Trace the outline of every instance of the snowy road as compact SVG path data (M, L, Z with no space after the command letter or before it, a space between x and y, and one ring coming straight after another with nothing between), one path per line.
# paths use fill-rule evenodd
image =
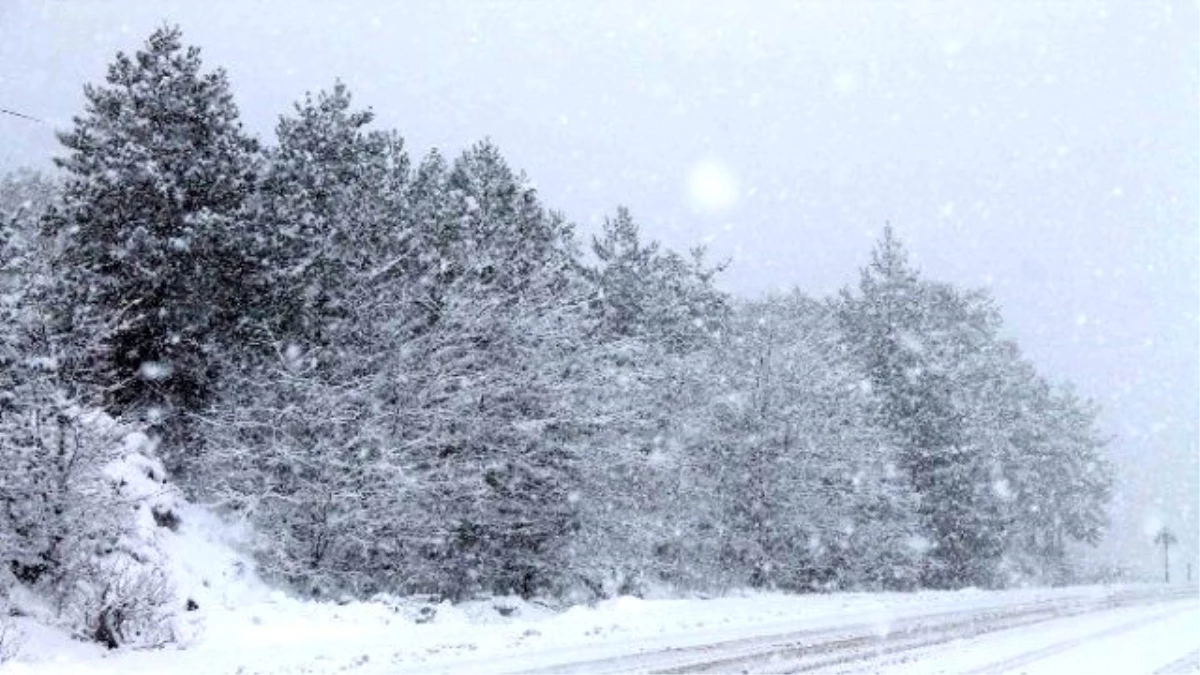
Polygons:
M550 665L520 672L546 673L557 672L599 673L616 672L687 673L696 672L775 673L820 672L859 673L1187 673L1200 672L1200 609L1195 588L1168 592L1136 591L1099 598L1065 598L1002 607L954 611L897 619L881 618L836 627L644 652L611 658Z
M157 650L107 652L95 644L80 642L22 619L24 638L18 658L0 666L4 675L175 673L353 673L675 673L698 672L769 673L807 672L882 673L1200 673L1200 602L1196 588L1131 585L995 591L978 590L794 595L761 592L714 598L643 600L625 597L556 612L514 599L437 606L433 620L417 621L404 614L408 609L375 603L338 604L305 602L274 594L257 602L222 605L212 598L194 616L204 626L188 644Z

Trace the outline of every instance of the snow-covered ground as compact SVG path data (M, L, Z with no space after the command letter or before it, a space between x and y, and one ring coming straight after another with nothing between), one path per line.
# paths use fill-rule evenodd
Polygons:
M1169 603L1132 607L1034 624L1025 627L986 634L972 639L914 653L905 653L898 658L874 660L865 665L878 672L909 673L1048 673L1060 674L1200 672L1200 607L1194 597Z
M1179 672L1197 672L1196 652L1200 645L1200 607L1193 598L1119 608L971 635L985 619L963 621L964 616L994 618L998 608L1059 607L1115 596L1114 588L988 593L857 594L798 597L764 593L713 599L643 601L625 598L557 613L515 601L438 607L432 622L416 623L411 605L353 604L340 606L304 603L278 597L237 607L215 607L202 615L206 627L190 647L148 651L110 652L42 630L3 671L14 673L88 672L113 673L488 672L568 671L589 672L704 671L783 672L812 666L823 672L1084 672L1150 673L1175 663ZM869 634L880 638L902 633L913 624L934 628L917 632L935 644L891 652L870 642L843 646L870 625ZM950 629L939 629L947 611L955 618ZM807 647L798 635L819 632ZM498 605L516 610L509 617L500 616ZM808 651L837 658L813 661Z
M110 652L24 618L16 619L22 636L16 656L0 668L5 674L88 673L514 672L785 671L809 668L858 672L1066 672L1079 668L1094 672L1155 672L1170 664L1178 672L1196 672L1200 632L1200 611L1193 588L1183 598L1167 599L1162 586L1138 586L876 594L856 593L802 596L749 592L718 598L642 600L628 597L561 610L506 597L454 606L399 599L344 604L307 602L290 598L262 583L238 548L242 536L199 508L184 506L181 532L165 540L181 600L193 598L200 608L183 614L181 644L158 650Z

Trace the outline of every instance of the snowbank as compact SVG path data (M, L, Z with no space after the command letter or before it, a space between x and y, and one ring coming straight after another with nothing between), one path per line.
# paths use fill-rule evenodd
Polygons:
M180 524L173 532L160 527L159 543L171 559L171 570L182 598L191 598L198 606L185 617L195 632L183 643L156 650L106 650L97 645L75 641L28 618L19 620L25 638L17 657L0 668L5 673L127 673L150 672L197 673L403 672L498 672L528 670L570 660L600 658L645 650L693 645L766 633L875 621L883 633L896 618L944 611L1048 600L1068 596L1098 596L1114 593L1111 587L983 592L858 593L800 596L754 592L709 599L642 600L628 596L559 611L510 596L455 605L405 598L380 597L371 602L338 603L302 601L271 589L255 575L249 560L238 549L247 534L227 525L200 507L177 503Z
M127 443L125 454L106 471L139 506L137 539L163 557L179 605L180 642L155 650L119 649L111 652L96 644L72 639L64 630L52 627L35 611L13 620L21 640L12 659L0 666L2 673L242 673L357 672L498 672L527 670L561 663L805 629L874 622L886 633L891 622L902 617L1081 596L1094 597L1114 593L1113 587L905 593L854 593L800 596L746 591L715 599L640 599L628 596L563 610L511 596L454 605L415 598L378 597L370 602L334 603L299 600L271 588L258 577L247 554L250 532L182 499L136 436Z

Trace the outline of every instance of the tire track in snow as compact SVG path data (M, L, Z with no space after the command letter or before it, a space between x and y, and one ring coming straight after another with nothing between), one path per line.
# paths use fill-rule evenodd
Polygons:
M1182 613L1194 611L1193 607L1185 606L1160 613L1067 640L1033 651L989 664L980 668L969 671L969 675L988 675L1007 672L1079 647L1092 641L1125 633L1163 620Z
M890 620L884 631L880 628L882 621L860 621L852 625L725 641L704 645L659 650L603 659L560 664L550 668L529 670L523 672L600 673L609 672L678 673L728 672L747 673L795 673L849 667L842 672L854 672L863 665L890 656L1016 627L1122 607L1160 602L1195 595L1195 589L1179 589L1166 592L1125 591L1100 598L1078 598L1054 599L997 608L952 611Z
M877 620L857 622L853 624L723 641L695 646L669 648L602 659L560 664L550 667L520 671L530 675L556 673L671 673L752 671L733 667L738 665L763 663L766 658L777 664L779 656L806 653L818 654L869 646L881 639L897 639L930 630L923 625L931 621L942 627L946 625L967 626L985 617L1051 613L1061 600L1042 600L1003 608L959 610L902 618L881 617ZM780 672L777 667L769 672Z
M1200 672L1200 650L1197 650L1184 657L1165 666L1155 671L1155 675L1182 675Z
M1170 599L1195 595L1195 590L1182 589L1161 593L1125 592L1099 599L1054 600L991 610L952 613L948 616L966 615L966 619L945 621L946 615L915 617L909 621L902 621L899 628L882 635L859 634L852 638L773 650L768 652L651 672L676 673L696 672L799 673L844 668L838 672L862 672L863 665L914 651L999 631L1085 614L1123 607L1161 602Z

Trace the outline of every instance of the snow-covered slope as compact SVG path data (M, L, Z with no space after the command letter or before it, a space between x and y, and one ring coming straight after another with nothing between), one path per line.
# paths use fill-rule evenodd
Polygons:
M122 673L155 672L190 673L407 672L513 672L774 635L844 626L875 625L882 636L911 617L931 617L943 612L1102 600L1138 589L1108 587L874 594L858 593L800 596L746 591L719 598L643 599L623 597L591 605L559 609L510 597L454 605L428 603L419 599L380 597L371 602L338 603L301 601L271 588L258 577L246 552L250 533L240 526L232 526L205 509L179 500L163 483L152 480L141 488L156 487L149 502L171 507L180 520L174 529L158 526L153 533L157 548L165 555L179 603L194 607L179 610L179 642L159 650L106 650L97 644L82 642L29 616L15 619L21 639L14 657L0 668L4 673ZM153 479L156 467L126 462L126 481L136 489L141 476Z
M180 644L157 650L105 650L24 618L18 624L25 637L15 658L0 668L6 673L126 673L149 672L196 673L403 672L516 672L580 662L806 630L871 623L884 635L905 619L952 611L1101 599L1130 590L1098 587L987 592L977 591L795 596L747 591L720 598L642 600L628 597L560 610L510 597L455 605L423 603L415 599L377 598L375 602L323 603L298 600L271 589L257 578L238 546L243 535L200 507L184 506L178 530L162 537L182 599L192 598L199 607L183 616L191 632Z

